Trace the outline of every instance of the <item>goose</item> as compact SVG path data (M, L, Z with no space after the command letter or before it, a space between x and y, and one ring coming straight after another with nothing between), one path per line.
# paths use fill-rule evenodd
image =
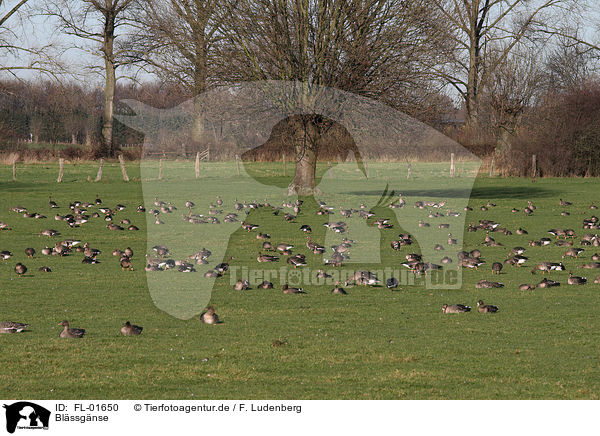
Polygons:
M540 288L546 288L551 287L560 286L560 283L556 281L550 280L546 278L543 278L541 282L537 284L537 287Z
M17 263L15 267L15 271L18 275L20 277L26 273L27 272L27 268L24 264L20 263Z
M505 286L502 283L489 281L482 279L474 286L477 288L501 288Z
M10 212L21 213L27 212L27 209L21 206L16 206L9 209Z
M102 252L99 249L91 248L88 243L85 243L83 247L84 249L84 255L87 257L94 258Z
M448 229L450 226L450 224L444 223L438 226L439 229Z
M270 255L263 254L260 252L258 252L257 261L262 263L263 262L275 262L279 260L279 257Z
M208 270L204 275L205 278L217 278L222 276L223 275L219 272L214 270Z
M118 225L113 223L110 223L105 227L112 231L123 231L124 229L124 228Z
M343 289L340 285L340 282L336 282L335 286L334 287L331 291L332 294L341 295L347 295L347 293L344 288Z
M577 259L580 254L584 251L584 249L576 248L571 248L567 250L562 256L563 260L566 257L573 257Z
M319 278L327 279L328 278L332 278L332 276L324 271L325 270L319 269L318 268L316 277Z
M570 216L570 213L567 211L563 211L559 214L562 216Z
M546 262L542 262L533 268L531 271L532 274L535 274L538 270L545 274L545 272L556 271L561 271L565 270L565 268L561 261L561 263Z
M57 325L60 325L64 327L64 328L59 335L59 337L64 338L81 338L85 335L86 331L85 329L75 328L69 328L69 322L66 320L64 320Z
M87 257L85 257L83 258L82 263L85 264L99 264L100 262L100 261L94 258L85 256Z
M557 239L562 236L566 236L566 234L564 230L562 229L551 229L546 232L556 237L556 239Z
M39 234L39 236L49 236L47 237L59 236L60 234L59 232L53 229L48 229L41 231Z
M594 281L595 284L600 284L600 276L597 276Z
M442 308L443 313L463 313L471 311L471 307L461 304L456 304L452 305L444 304Z
M512 213L516 213L519 212L519 209L515 208L512 208L511 211Z
M324 253L326 249L322 246L312 241L310 237L308 237L307 240L306 245L309 250L310 250L315 254Z
M532 214L533 214L533 209L532 209L529 207L525 207L523 210L526 215L529 216Z
M125 336L130 336L139 335L142 333L143 327L135 325L130 323L130 321L126 321L124 325L121 329L121 333Z
M258 285L257 284L257 288L264 289L273 289L273 283L268 281L264 281Z
M522 284L519 286L519 290L524 291L530 290L534 290L535 288L535 287L529 284Z
M444 251L444 247L440 244L436 244L433 248L435 249L433 250L440 251Z
M337 267L341 267L343 262L345 259L344 255L340 253L336 252L334 252L329 260L325 260L326 265L327 264L331 264Z
M521 264L525 263L528 259L527 257L520 255L516 255L506 260L505 263L508 263L514 266L520 267Z
M6 260L10 259L13 255L13 253L9 251L5 250L1 251L0 252L0 257L2 260Z
M226 260L228 261L220 263L219 264L215 266L215 271L219 272L222 274L226 272L229 268L230 264L228 263L235 258L231 256Z
M572 246L573 244L573 240L565 240L559 239L560 240L556 240L554 243L555 246L563 247L568 246Z
M599 261L600 259L600 255L599 255L596 253L594 253L591 258L594 261Z
M453 261L450 257L446 256L441 259L441 263L444 264L449 264L453 262Z
M245 221L244 220L241 224L242 228L248 232L249 232L258 228L259 226L254 224L248 223Z
M26 248L24 251L28 258L33 258L36 252L34 248Z
M559 204L561 206L571 206L572 204L572 202L566 201L562 199L560 199Z
M4 222L0 221L0 231L3 230L11 230L11 227L7 224Z
M281 243L276 246L276 249L281 252L290 250L295 247L293 246L295 245L285 243Z
M268 234L262 233L258 233L256 237L257 239L262 240L270 239L272 237Z
M581 268L588 269L596 269L600 268L600 262L591 262L581 266Z
M18 322L4 321L0 323L0 333L18 333L23 332L25 328L29 326L29 324L22 323Z
M268 241L264 241L262 245L262 249L268 251L274 251L273 245Z
M52 272L51 268L50 268L46 266L41 266L38 270L38 271L43 272L49 273Z
M419 227L424 227L422 228L430 227L430 224L421 220L420 220L418 224Z
M592 204L588 207L593 210L598 209L598 206L597 206L593 204Z
M201 314L200 318L203 323L208 324L213 324L211 325L222 323L222 321L220 321L219 317L215 312L215 310L213 306L209 306L205 309L207 310Z
M135 269L134 268L129 257L125 255L121 257L120 262L121 267L122 271L127 270L132 271Z
M455 245L457 244L457 240L452 238L452 234L450 232L448 235L448 239L447 241L448 245Z
M241 279L237 281L234 286L234 290L238 291L251 289L248 281L246 280L241 280Z
M478 312L483 313L495 313L499 310L497 306L493 305L485 305L481 299L477 303Z
M516 233L519 235L524 235L528 234L527 230L523 229L524 228L518 227L520 228L516 230Z
M283 294L306 294L306 292L301 288L297 288L289 287L288 283L284 284L282 288Z
M47 256L52 254L52 248L45 246L47 247L42 248L41 252L42 254Z
M586 283L587 282L587 278L578 276L573 276L573 273L571 272L570 271L569 276L567 283L570 285L582 285Z
M492 262L492 274L497 274L499 275L503 267L502 263L498 262L494 262L493 264Z
M486 262L477 258L466 257L464 258L459 260L459 266L469 268L475 269L477 270L479 266L483 265Z
M386 280L386 286L390 291L398 287L399 286L399 282L396 278L392 277Z
M311 227L308 225L302 225L299 230L307 233L311 233L312 231Z
M156 253L159 257L163 258L164 257L170 256L170 252L169 248L163 245L156 245L151 248L156 252Z
M302 266L307 266L307 264L303 255L298 254L298 255L291 257L287 259L287 263L291 264L295 269Z

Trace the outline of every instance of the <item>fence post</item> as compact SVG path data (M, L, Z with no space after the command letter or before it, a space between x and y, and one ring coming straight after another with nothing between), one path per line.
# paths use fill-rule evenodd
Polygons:
M536 175L537 171L537 169L536 154L532 155L532 182L535 182Z
M207 162L210 161L210 144L208 144L207 149L207 159L206 157Z
M332 167L331 162L328 161L328 171L330 179L332 179L333 178L332 173Z
M236 163L238 177L240 174L239 157L239 155L236 154Z
M122 172L123 176L123 180L126 182L129 182L129 178L126 171L125 162L122 154L118 154L120 155L118 156Z
M162 180L162 158L160 158L159 161L159 169L158 180Z
M196 153L195 170L195 177L198 178L199 178L200 172L199 174L200 169L199 165L200 159L200 152L198 152Z
M16 173L16 162L18 158L16 155L13 159L12 166L13 181L15 181L17 180Z
M492 157L491 164L490 163L489 177L493 177L494 161L494 157Z
M63 182L62 181L64 166L64 158L59 158L59 173L57 179L57 183Z
M451 153L450 174L450 178L451 176L453 178L455 175L455 165L454 160L455 154L453 153Z
M410 179L411 177L411 165L412 164L408 163L407 172L407 179Z
M283 176L286 177L286 155L287 154L283 153Z
M369 173L368 164L366 160L365 159L364 164L366 175L366 177L369 178Z
M95 181L96 182L100 181L102 177L103 165L104 161L101 157L98 172Z

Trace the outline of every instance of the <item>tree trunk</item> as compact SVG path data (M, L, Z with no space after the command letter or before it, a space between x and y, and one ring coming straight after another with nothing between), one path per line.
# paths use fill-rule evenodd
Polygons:
M76 133L72 133L71 136L71 143L73 144L77 144L77 135Z
M294 194L301 195L311 195L315 193L316 184L315 179L317 158L319 145L321 141L321 121L317 116L311 115L290 117L289 126L293 130L294 146L296 161L295 174L291 183L288 188L288 195Z
M114 156L113 135L114 99L116 83L116 76L114 58L114 17L110 16L106 18L104 33L104 43L103 48L105 64L105 84L104 95L105 99L103 124L102 131L102 136L109 156Z

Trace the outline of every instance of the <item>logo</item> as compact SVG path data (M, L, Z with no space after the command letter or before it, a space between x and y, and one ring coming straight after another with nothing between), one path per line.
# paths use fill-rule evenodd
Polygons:
M22 429L48 429L51 412L45 408L34 403L22 401L23 402L17 402L10 405L2 405L6 410L6 428L9 433L14 433L17 428Z

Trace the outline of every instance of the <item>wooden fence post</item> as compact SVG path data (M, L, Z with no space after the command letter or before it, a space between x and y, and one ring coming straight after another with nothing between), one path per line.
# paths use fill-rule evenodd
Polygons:
M286 177L286 155L287 154L283 153L283 176Z
M160 158L159 161L159 167L158 180L162 180L162 158Z
M490 163L489 177L493 177L494 161L494 157L492 157L491 164Z
M129 182L129 178L126 171L125 162L122 154L118 154L120 155L118 156L122 172L123 176L123 180L126 182Z
M455 154L453 153L451 153L450 174L450 178L451 176L453 178L455 175L455 165L454 160Z
M18 157L15 156L12 163L12 167L13 181L15 181L17 180L16 173L16 162Z
M207 162L210 161L210 144L208 144L207 149L207 159L206 157Z
M533 156L532 154L532 182L535 182L536 175L537 171L537 161L535 153Z
M200 169L199 165L200 159L200 152L198 152L196 153L195 170L195 177L198 178L199 178L200 174Z
M57 183L63 182L62 181L64 166L64 158L59 158L59 173L57 179Z
M412 164L408 163L407 170L407 179L410 179L411 177L411 165Z
M236 163L238 177L240 174L239 157L239 155L236 154Z
M95 181L96 182L97 182L101 180L102 176L103 167L104 159L102 158L101 157L98 172Z

